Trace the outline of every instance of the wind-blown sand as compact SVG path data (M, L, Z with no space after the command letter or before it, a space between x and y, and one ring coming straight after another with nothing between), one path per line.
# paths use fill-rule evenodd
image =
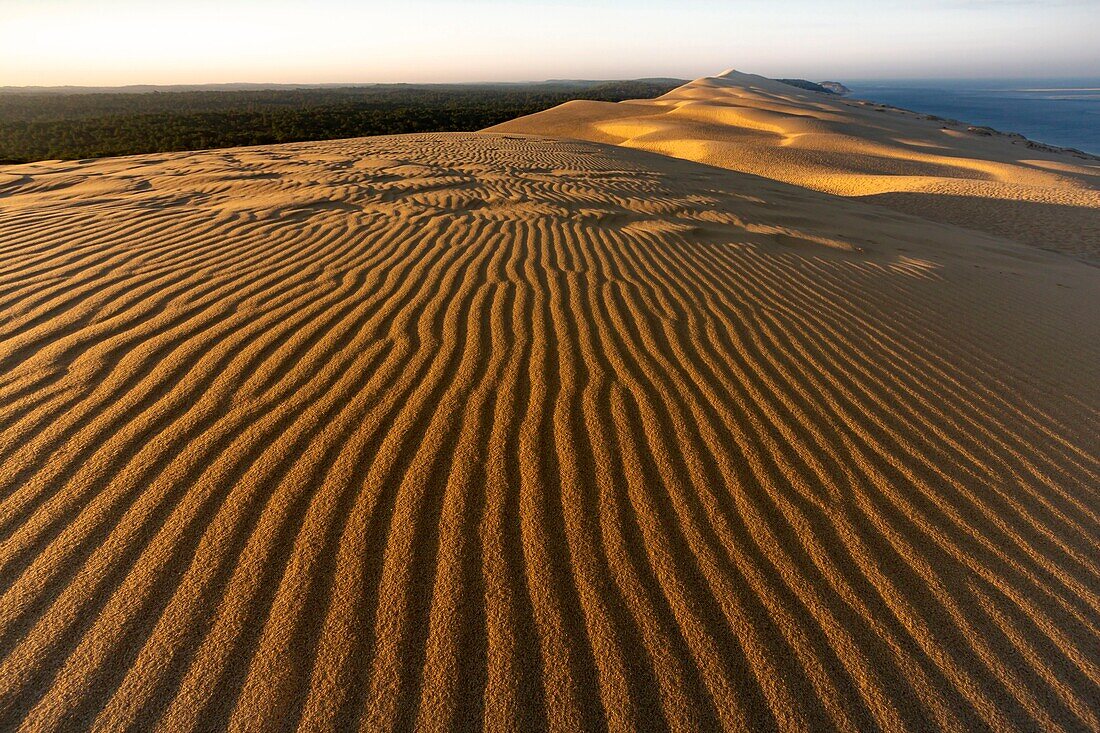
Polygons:
M47 730L153 728L168 730L488 729L971 730L1098 729L1100 689L1100 423L1100 269L1031 247L738 173L607 145L478 134L405 136L4 168L0 193L0 729Z
M695 80L657 99L615 103L580 100L491 128L495 131L536 134L618 144L759 175L834 194L858 198L926 218L993 233L1100 263L1100 158L1047 150L1016 136L999 135L896 108L796 88L780 82L731 70L721 75Z

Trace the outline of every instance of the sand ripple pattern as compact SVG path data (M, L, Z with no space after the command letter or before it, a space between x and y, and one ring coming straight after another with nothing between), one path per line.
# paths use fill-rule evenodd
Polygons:
M427 730L481 727L493 730L1095 730L1100 728L1100 476L1096 318L1099 272L1078 262L760 179L602 145L487 135L426 135L8 168L0 197L0 730Z

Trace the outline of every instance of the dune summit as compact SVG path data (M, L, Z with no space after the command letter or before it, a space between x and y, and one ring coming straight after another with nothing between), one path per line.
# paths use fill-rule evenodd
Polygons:
M1100 269L1031 247L769 180L623 147L497 134L403 136L4 168L0 191L0 729L329 730L486 729L973 730L1094 729L1099 726L1098 395Z
M616 103L576 101L490 128L495 131L584 139L643 149L775 179L842 196L853 197L930 219L984 231L1100 263L1100 157L1049 147L1017 136L860 100L802 90L775 80L731 70L694 81L656 99Z

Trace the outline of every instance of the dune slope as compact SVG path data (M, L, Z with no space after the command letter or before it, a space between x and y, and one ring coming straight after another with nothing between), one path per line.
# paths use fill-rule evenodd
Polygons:
M1058 151L1026 140L895 108L800 89L759 76L733 71L693 81L659 98L618 103L577 101L490 128L494 131L535 134L619 144L767 177L838 195L853 197L931 219L1009 237L1027 243L1100 263L1100 158Z
M1098 268L1014 243L726 170L605 145L485 134L407 136L6 168L0 185L0 728L30 730L159 728L164 730L495 729L968 730L1100 728L1099 390Z

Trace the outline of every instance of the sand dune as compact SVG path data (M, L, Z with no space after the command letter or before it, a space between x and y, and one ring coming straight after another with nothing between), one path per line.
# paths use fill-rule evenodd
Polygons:
M4 168L0 194L0 729L339 730L442 729L1019 730L1100 729L1100 503L1099 269L1056 254L759 178L603 144L481 134L407 136ZM763 130L774 119L732 110Z
M732 72L696 80L657 99L618 103L577 101L491 128L495 131L535 134L619 144L767 177L838 195L858 198L911 214L1013 238L1026 243L1100 262L1100 158L1045 149L1029 141L890 107L803 90L759 76Z

